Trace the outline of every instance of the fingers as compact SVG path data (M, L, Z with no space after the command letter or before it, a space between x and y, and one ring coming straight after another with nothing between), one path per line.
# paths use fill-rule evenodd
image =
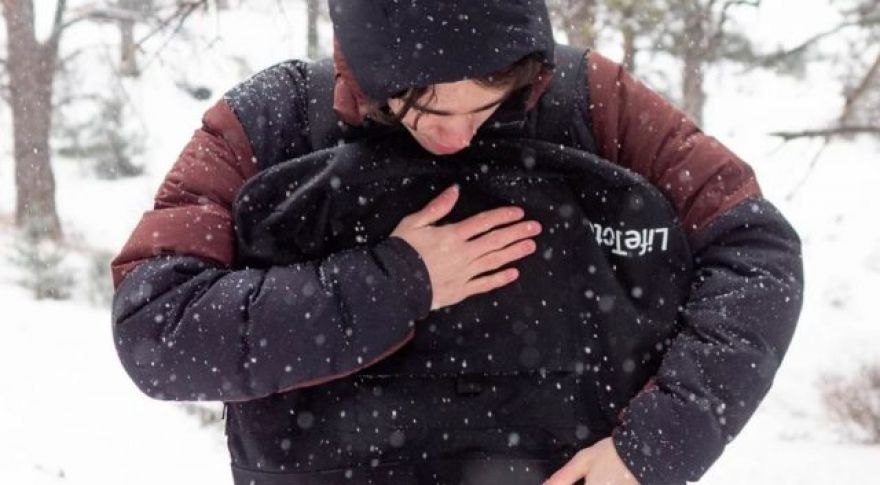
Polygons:
M487 231L494 227L516 221L520 219L524 216L524 212L521 208L513 206L507 206L488 210L477 214L470 217L453 225L458 236L467 240L477 235Z
M542 229L541 225L537 221L532 220L525 221L493 231L471 241L469 251L471 251L472 258L477 259L489 253L496 251L522 239L533 237L539 234Z
M475 274L479 274L496 269L515 260L520 259L534 252L536 248L536 243L532 240L524 240L506 247L503 249L489 253L477 259L473 262L471 267Z
M417 227L422 227L432 224L441 219L449 213L457 202L459 195L459 189L458 184L453 184L433 199L420 210L407 217Z
M433 289L432 310L455 304L475 294L488 292L506 285L517 279L520 273L515 267L498 271L502 266L536 252L536 242L529 238L541 232L541 225L536 221L518 221L524 217L524 209L514 206L506 206L484 211L459 222L441 225L435 223L450 213L460 197L458 186L454 185L444 190L421 209L405 217L392 232L410 243L422 257L428 269Z
M569 462L564 466L558 470L549 478L541 485L570 485L585 477L588 474L593 455L588 448L582 450L575 454Z
M465 298L476 294L485 293L509 284L518 278L519 274L518 269L511 268L506 270L494 273L490 275L481 277L469 281L464 285Z
M468 269L468 274L482 274L496 269L512 261L522 258L536 251L536 243L531 240L525 240L484 256L475 261ZM515 268L509 268L487 275L469 280L464 286L463 299L476 294L485 293L504 286L516 280L519 276L519 270Z

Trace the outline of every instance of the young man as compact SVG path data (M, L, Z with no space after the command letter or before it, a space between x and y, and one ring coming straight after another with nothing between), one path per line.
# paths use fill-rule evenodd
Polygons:
M698 479L747 421L767 391L790 340L801 305L802 280L799 239L781 215L762 197L751 168L615 63L592 51L567 65L559 60L544 2L439 2L342 0L329 2L336 35L335 86L324 96L313 66L294 60L270 68L232 90L210 110L158 192L154 210L147 212L114 262L114 336L123 365L143 392L157 399L225 401L228 405L227 429L235 483L289 484L336 483L562 483L659 484ZM407 351L429 332L443 332L456 308L470 301L513 307L527 302L478 300L511 287L519 276L516 266L541 249L542 221L529 219L517 205L495 207L449 224L437 224L465 194L451 187L400 221L385 240L302 263L259 268L238 266L232 201L249 179L280 163L324 148L315 132L339 125L350 143L387 129L405 130L429 155L456 156L482 137L501 132L542 141L543 123L564 109L573 114L560 125L568 145L591 152L648 180L672 205L694 255L687 297L663 331L607 302L591 302L606 313L584 358L597 375L559 368L560 383L530 372L531 353L510 359L502 354L520 349L495 348L495 360L510 364L502 369L485 359L468 359L468 370L439 363L414 375ZM613 227L590 226L613 263L625 241ZM594 275L595 268L570 268L576 278L615 278L616 263ZM464 412L478 408L487 426L446 416L455 405ZM547 386L576 383L578 409ZM401 416L407 425L371 440L368 434ZM533 344L543 338L524 320L516 331ZM451 339L446 344L466 354L467 342ZM509 432L527 420L530 432Z

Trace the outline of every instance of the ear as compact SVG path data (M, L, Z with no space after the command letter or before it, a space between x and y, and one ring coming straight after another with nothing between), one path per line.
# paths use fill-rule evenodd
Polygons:
M369 109L370 101L360 88L354 78L343 55L338 39L334 37L334 49L333 56L335 71L334 100L333 109L342 120L351 125L361 125Z
M545 66L537 75L532 85L532 88L528 99L526 108L529 110L533 109L548 86L553 76L553 70L550 68Z

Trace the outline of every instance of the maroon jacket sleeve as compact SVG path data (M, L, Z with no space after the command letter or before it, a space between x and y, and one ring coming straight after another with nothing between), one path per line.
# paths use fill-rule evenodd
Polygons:
M264 112L277 108L277 97L250 87L238 91L240 111L254 116L244 124L225 99L205 113L202 127L194 134L157 192L153 209L146 212L111 265L115 289L112 308L113 338L124 369L143 392L156 399L245 401L296 388L316 385L360 371L394 352L413 338L415 321L426 317L430 309L431 291L427 270L419 254L403 239L391 237L374 245L334 253L321 260L267 268L237 268L235 261L235 236L231 209L234 198L245 181L258 171L254 150L272 159L286 156L291 140L276 135L277 130L301 130L300 109L285 109L285 123L266 123ZM263 76L282 76L290 83L250 83L275 87L300 85L284 65L268 71ZM245 127L264 130L256 139ZM288 100L298 98L286 90Z
M599 154L642 175L662 191L673 205L691 243L695 270L689 299L680 313L681 331L668 345L658 372L621 413L612 437L618 453L643 485L681 483L698 480L748 420L766 394L790 342L802 305L803 275L799 237L782 215L762 196L752 169L721 143L701 131L690 119L615 63L592 51L588 59L589 107Z
M695 233L726 211L747 199L762 197L753 169L716 139L703 133L687 116L641 82L635 79L620 65L591 50L589 55L590 113L600 156L624 166L645 177L661 190L673 204L688 232Z
M196 131L163 182L155 196L154 209L144 213L140 221L124 246L111 263L111 268L114 287L118 287L124 277L141 262L162 254L186 254L203 258L227 267L232 265L235 238L230 210L234 197L244 181L256 173L256 161L244 131L226 102L221 100L204 114L201 128Z

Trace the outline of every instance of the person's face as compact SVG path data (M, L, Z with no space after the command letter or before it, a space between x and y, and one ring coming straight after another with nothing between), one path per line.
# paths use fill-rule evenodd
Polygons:
M403 124L418 142L429 152L439 155L451 154L461 150L469 145L472 138L478 129L494 112L504 100L510 90L506 87L489 88L483 86L472 80L465 80L456 82L435 84L435 95L432 99L430 90L413 104L402 120ZM390 98L387 103L393 112L400 112L404 103L402 99Z

